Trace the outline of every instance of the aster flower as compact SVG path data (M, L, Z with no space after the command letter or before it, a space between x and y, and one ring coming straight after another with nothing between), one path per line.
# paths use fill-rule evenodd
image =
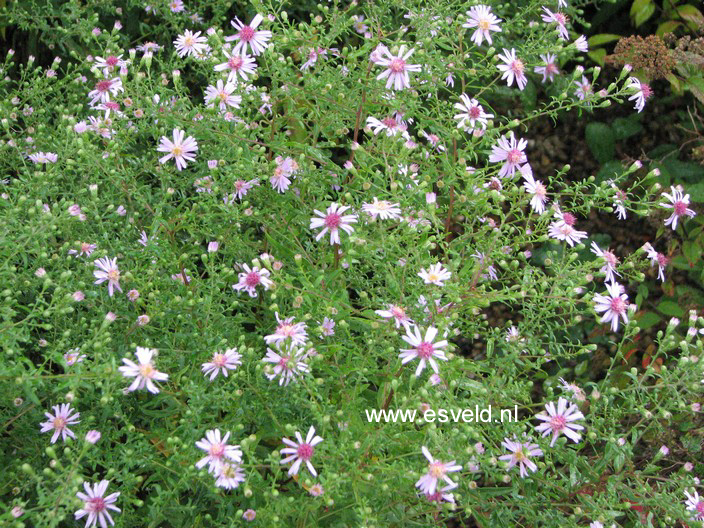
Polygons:
M100 269L93 272L95 278L97 279L93 284L101 284L107 280L108 282L108 291L110 296L112 297L115 289L122 292L120 284L120 272L116 263L117 257L111 259L106 257L94 261L94 265Z
M86 354L80 354L80 348L74 348L69 350L65 353L63 357L66 362L67 366L72 366L77 363L82 362L87 357Z
M468 130L473 130L479 126L482 130L486 128L489 119L494 117L494 114L486 113L483 108L476 99L472 99L464 93L460 95L461 102L454 105L454 107L461 112L453 117L459 120L457 128Z
M471 255L472 257L477 259L479 263L480 271L483 271L486 266L487 274L482 274L481 277L482 279L497 280L497 274L496 270L494 266L486 263L487 258L485 254L479 251Z
M228 445L227 442L230 436L230 432L228 432L222 437L219 429L206 430L206 437L194 443L198 448L206 452L206 456L202 458L195 464L196 468L201 469L207 464L209 472L216 474L218 468L222 466L227 460L237 463L242 462L242 452L239 445Z
M664 270L669 262L669 258L665 255L656 251L653 246L649 243L645 243L643 247L647 254L648 259L651 261L651 267L656 264L658 267L658 278L662 281L660 282L665 282Z
M388 48L383 49L379 58L374 64L388 68L377 76L377 80L381 80L386 79L386 89L392 88L396 90L410 89L410 85L409 72L421 72L421 65L408 64L407 61L415 50L411 48L408 52L404 52L406 48L404 44L400 48L397 56L392 55Z
M110 55L104 58L99 56L94 58L94 64L96 68L103 70L103 74L106 76L117 68L128 65L126 60L122 60L122 54L116 56L114 55Z
M380 120L372 116L369 116L366 121L366 125L373 131L374 135L378 135L381 131L385 131L385 133L389 138L400 133L404 137L408 137L406 130L408 126L391 116L385 117L384 119Z
M263 20L263 15L257 14L252 20L249 25L245 25L239 18L235 17L231 24L238 32L234 35L225 37L226 42L238 41L233 49L233 53L246 52L249 47L253 56L257 56L264 52L269 45L268 42L272 36L272 32L267 30L257 30L257 28Z
M624 287L615 282L605 284L607 291L606 295L598 294L594 295L595 307L595 312L605 312L600 322L611 322L611 331L617 332L619 324L619 316L622 319L624 324L628 324L628 296L624 291Z
M605 265L599 270L605 273L605 280L611 282L616 282L616 276L621 277L620 273L617 272L615 268L619 263L619 259L614 254L614 253L607 249L603 250L592 240L591 247L592 253L604 259Z
M293 158L289 157L284 158L280 156L275 159L277 166L273 174L270 179L270 183L274 189L281 193L285 192L289 187L291 183L291 178L298 172L299 168L298 164Z
M124 377L134 377L135 379L126 391L129 392L146 388L151 393L156 394L160 391L153 381L165 381L169 378L167 374L157 371L152 362L152 357L158 351L155 349L151 349L143 347L137 347L135 354L140 364L135 363L129 359L125 358L122 360L125 365L118 368Z
M523 185L527 193L532 195L530 203L532 210L539 214L544 213L547 200L547 190L542 182L534 179L530 165L526 164L518 168L525 181Z
M175 127L173 133L173 142L165 136L161 136L160 143L157 149L160 152L168 153L159 159L159 163L163 164L167 161L173 158L179 171L187 166L187 161L195 161L195 154L198 150L197 142L192 136L188 136L184 141L185 132Z
M226 62L217 65L213 68L217 72L228 72L227 83L236 84L239 80L238 75L244 81L249 81L248 75L252 75L256 72L257 66L255 59L246 54L241 54L233 53L223 48L223 53L227 59Z
M437 375L439 373L438 365L436 359L444 361L448 360L443 349L448 346L447 340L443 340L433 343L437 335L438 331L435 327L430 326L426 331L424 337L421 337L421 332L417 326L406 326L406 336L402 336L403 340L414 348L408 349L401 349L399 356L402 360L402 364L406 364L416 358L420 360L419 364L415 372L415 376L419 376L426 366L426 361Z
M432 494L426 493L424 495L428 501L433 502L440 503L444 502L455 503L454 495L449 492L457 488L458 486L456 483L451 485L447 485L440 489L436 489L435 493Z
M499 172L499 177L513 177L516 169L521 165L527 163L527 158L524 152L527 145L527 140L523 139L516 140L512 131L510 131L508 137L504 136L498 139L498 144L492 147L492 151L488 160L493 163L498 162L505 162Z
M304 462L312 476L316 477L317 473L311 462L314 452L314 447L323 441L321 437L315 434L315 428L311 426L304 441L300 433L296 430L295 434L297 442L292 441L287 438L282 438L283 443L289 446L280 450L282 455L289 455L280 461L281 465L293 462L288 472L289 476L297 475L303 462Z
M334 329L336 325L335 321L325 316L324 319L320 324L321 330L322 335L326 337L333 336L335 333Z
M216 479L215 483L216 487L220 487L228 490L235 489L243 482L245 481L245 474L241 467L237 464L231 464L224 461L215 471L215 475Z
M84 242L81 242L79 250L71 249L68 252L68 254L73 255L90 257L92 253L97 247L97 245Z
M502 32L499 24L502 20L498 18L491 12L491 7L484 5L473 6L467 13L468 20L463 25L463 27L470 28L477 28L472 35L471 39L477 46L481 45L484 39L491 45L492 41L491 32Z
M109 480L103 480L98 483L91 485L85 481L84 488L86 493L79 492L75 495L84 502L83 507L74 513L76 521L87 515L85 528L89 528L100 523L102 528L106 528L108 523L111 525L115 524L108 510L119 512L122 511L114 505L121 492L116 492L104 497L109 484Z
M242 267L245 271L238 274L239 282L232 285L233 289L239 292L243 290L247 292L252 298L257 297L257 293L256 288L261 285L265 290L269 290L274 283L269 279L270 273L268 269L255 266L251 268L246 264L243 264Z
M593 93L593 89L591 84L589 80L583 75L581 81L574 81L577 88L575 91L575 94L579 100L584 100L589 97Z
M547 436L552 433L552 440L549 446L553 447L560 434L563 434L576 443L580 442L581 436L578 432L584 429L584 426L574 423L577 420L584 419L584 415L579 410L575 404L569 402L566 398L559 397L556 409L554 401L546 403L546 411L536 415L535 418L543 422L535 428L537 431L542 433L543 437Z
M228 109L228 107L239 108L242 100L241 96L237 95L232 95L235 89L235 85L229 81L224 84L222 80L218 80L215 86L211 85L207 87L205 94L205 101L207 106L212 108L217 103L220 111L224 111Z
M354 214L346 215L341 214L350 209L350 206L341 206L333 202L324 213L318 210L314 210L315 217L311 218L310 223L310 229L324 228L316 235L315 240L319 241L329 230L330 234L330 244L340 244L339 230L344 230L347 234L351 234L354 230L350 224L358 222L357 215Z
M683 216L693 217L696 215L695 211L688 208L690 201L690 195L688 194L684 195L683 191L678 187L671 186L671 194L663 193L662 196L671 202L669 203L661 203L661 207L673 210L671 216L665 220L665 226L671 226L674 231L676 229L679 218Z
M444 281L449 280L451 276L451 272L444 268L441 263L437 263L429 267L427 271L424 267L417 275L423 279L426 284L432 284L440 286L444 286Z
M372 203L367 203L363 204L362 209L371 216L373 220L377 220L377 216L382 220L390 219L395 220L400 220L401 216L401 210L398 203L392 203L385 200L380 201L375 196Z
M236 348L229 348L231 349L226 349L224 353L219 351L215 352L211 361L202 364L202 370L206 376L210 373L210 381L214 380L218 373L222 373L223 377L228 377L228 370L235 370L238 366L242 364L241 357Z
M501 80L506 79L508 87L512 86L515 78L516 83L520 90L524 89L527 83L527 79L524 72L525 67L523 61L517 58L515 53L515 49L508 50L504 48L503 53L498 55L498 58L504 62L496 67L502 72Z
M456 465L454 460L450 462L444 463L437 459L434 459L427 448L428 447L422 446L422 453L429 462L427 473L418 480L415 485L422 492L431 495L435 494L440 480L444 481L450 486L455 487L457 484L450 479L447 473L456 472L461 470L463 466Z
M273 368L268 366L269 371L265 371L265 375L270 380L274 380L277 376L279 379L279 385L286 386L302 374L309 371L309 367L305 361L314 351L312 348L307 350L291 342L283 342L279 341L273 344L277 351L267 348L267 354L261 361L273 364Z
M240 200L255 186L259 185L259 181L257 178L247 181L239 179L234 182L235 192L232 196L233 198L230 203L233 201L235 196ZM225 198L225 203L228 203L228 195Z
M575 47L578 51L586 53L588 50L588 42L585 36L581 34L581 36L577 38L574 42Z
M72 409L70 404L63 404L53 406L54 415L45 411L45 416L49 420L40 424L41 428L40 432L43 433L53 430L54 432L51 441L53 445L56 441L60 435L65 443L67 435L75 440L75 434L67 426L80 423L80 413L76 412Z
M518 464L520 476L524 478L528 476L530 472L534 472L538 470L537 465L530 459L533 457L543 456L543 453L539 446L529 441L521 443L515 436L513 441L506 437L501 445L511 453L500 456L498 460L508 461L507 471Z
M58 160L58 156L56 153L46 152L37 152L29 155L28 157L33 163L38 164L54 163Z
M387 310L375 310L376 314L385 319L394 319L395 327L398 328L402 325L408 330L409 325L413 323L412 319L407 315L405 309L399 305L389 304Z
M186 56L197 56L203 54L207 47L207 37L201 35L200 31L194 33L188 30L185 30L184 34L178 36L174 43L176 49L179 56L182 58Z
M586 395L583 389L574 383L569 383L565 380L563 378L559 378L560 384L561 389L566 392L570 394L574 399L580 402L586 401Z
M684 492L686 497L685 504L687 510L693 513L692 519L698 521L704 521L704 498L701 497L696 490L693 490L691 494L685 490Z
M547 23L556 23L560 37L564 40L568 40L569 36L566 25L570 19L563 13L559 12L553 12L546 7L542 7L545 14L542 15L542 20Z
M543 65L534 68L534 72L543 75L542 82L544 83L548 80L553 83L555 75L560 75L559 67L558 69L556 62L557 58L556 55L550 53L544 54L546 55L541 54L540 57L543 61Z
M90 102L91 106L109 101L111 96L117 96L117 94L124 91L121 80L118 76L112 79L102 79L96 83L93 90L88 93L88 97L92 100Z
M653 94L652 88L647 84L634 77L630 77L628 80L627 88L631 89L635 91L629 98L629 100L634 100L635 104L634 108L640 113L644 108L646 102Z
M584 238L588 236L586 232L577 230L573 227L576 222L576 217L570 213L563 213L556 209L555 214L557 220L551 223L548 229L548 235L551 237L561 241L565 241L571 247L578 243Z
M274 312L278 323L275 333L264 337L267 344L278 343L282 343L288 339L290 339L292 344L299 345L304 345L308 339L306 328L306 323L303 322L293 323L294 317L290 317L285 319L280 319L278 312Z

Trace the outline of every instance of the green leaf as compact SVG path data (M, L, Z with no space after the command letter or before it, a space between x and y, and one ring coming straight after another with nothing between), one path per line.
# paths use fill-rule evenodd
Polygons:
M695 30L703 25L704 25L704 17L698 9L692 5L683 5L676 8L676 10L680 17L687 21L690 29Z
M677 317L683 317L685 313L684 309L676 302L671 300L662 300L657 306L657 310L665 315Z
M704 203L704 181L687 187L686 191L690 196L691 202Z
M702 252L702 248L697 244L690 241L684 241L682 249L683 253L690 263L690 264L694 265L698 262Z
M648 20L655 12L655 6L652 0L634 0L630 12L631 17L635 26L638 27Z
M653 312L646 312L638 318L637 321L638 326L643 330L647 329L659 323L663 319L659 315Z
M616 118L611 124L616 140L622 140L637 135L643 130L643 126L634 118ZM641 114L633 114L637 116Z
M601 66L604 66L605 58L607 54L606 49L600 48L588 52L587 55L595 62Z
M621 38L621 35L615 34L598 34L591 36L588 40L589 48L600 46L604 44L618 40Z
M599 163L605 163L613 158L615 151L615 136L613 130L607 124L598 122L592 122L587 125L585 133L587 143L590 150Z
M662 37L667 33L674 32L678 27L682 25L681 22L676 21L672 20L669 20L659 25L656 31L656 35Z

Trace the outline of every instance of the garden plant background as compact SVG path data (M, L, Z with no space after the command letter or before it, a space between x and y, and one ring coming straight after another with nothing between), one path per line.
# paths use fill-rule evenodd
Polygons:
M10 526L241 526L694 527L704 520L702 384L704 377L703 279L704 123L704 18L694 2L625 0L612 3L565 0L322 3L198 1L106 2L4 0L0 5L0 218L0 447L0 524ZM457 420L457 412L492 408L492 423ZM499 420L500 409L511 409L512 420Z

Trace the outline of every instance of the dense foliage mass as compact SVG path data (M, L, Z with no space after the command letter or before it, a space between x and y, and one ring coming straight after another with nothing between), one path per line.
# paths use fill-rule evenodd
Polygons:
M45 65L12 49L1 65L0 331L1 521L9 526L319 526L591 526L694 526L704 518L701 453L704 320L693 306L681 306L683 317L662 325L641 364L629 362L641 336L639 309L652 283L665 281L669 271L668 241L702 228L694 197L674 177L666 187L656 182L661 172L646 161L612 165L608 179L570 172L569 165L554 173L540 173L533 162L535 120L618 105L647 113L656 97L646 70L628 64L607 74L585 59L584 12L570 2L373 2L318 5L291 17L279 1L231 7L229 2L89 4L72 1L35 20L21 3L7 8L18 26L37 28L57 58ZM621 254L593 220L626 225L647 216L660 224L638 251ZM510 315L508 322L491 316L497 306Z

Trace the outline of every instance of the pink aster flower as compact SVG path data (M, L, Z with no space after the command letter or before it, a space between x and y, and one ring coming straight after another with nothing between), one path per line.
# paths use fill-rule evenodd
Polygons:
M461 470L463 466L456 465L454 460L450 462L444 463L437 459L434 459L426 447L422 445L422 453L429 462L427 473L418 480L415 485L422 492L431 495L435 494L440 480L446 482L449 486L456 487L456 483L450 479L447 473L456 472Z
M197 141L192 136L188 136L184 141L185 132L175 127L173 133L173 142L165 136L161 136L160 143L157 149L160 152L168 153L159 159L159 163L163 164L167 161L173 158L179 171L187 166L187 161L195 161L195 154L198 150Z
M93 105L110 101L111 94L114 98L119 93L124 91L121 80L118 76L112 79L103 79L97 82L93 90L88 93L88 96L91 100L90 104Z
M117 257L111 259L107 257L103 257L102 259L96 259L93 264L99 269L93 272L95 278L97 279L94 283L95 285L108 281L108 291L110 296L112 297L115 289L122 292L120 284L120 272L116 263Z
M264 18L258 13L249 25L245 25L239 18L235 17L231 24L238 32L234 35L225 37L225 41L229 42L234 41L238 41L232 52L236 54L242 52L246 52L248 47L251 49L252 55L257 56L264 52L268 46L268 42L272 36L272 32L265 30L256 30Z
M56 153L46 152L36 152L28 156L31 161L36 164L56 163L58 159L58 155Z
M647 254L648 259L651 261L651 267L656 264L658 267L658 278L663 282L665 281L664 268L668 265L669 261L668 257L662 253L657 252L654 248L650 243L646 243L643 247Z
M625 325L629 323L628 314L628 296L624 291L624 287L615 282L605 284L607 291L606 295L599 294L595 294L593 299L596 304L594 308L596 312L605 312L600 322L611 322L611 331L617 332L619 324L619 316Z
M401 210L398 203L392 203L385 200L380 201L375 196L372 203L367 203L363 204L362 209L371 216L374 221L378 217L382 220L390 219L395 220L399 220L401 217Z
M516 168L528 161L524 151L527 145L527 140L523 139L516 140L511 130L508 137L504 136L498 139L498 144L492 147L492 151L488 161L493 162L505 162L499 172L499 177L514 176Z
M194 33L188 30L185 30L184 34L178 36L174 43L176 49L178 53L179 57L192 56L198 56L204 53L208 46L207 43L207 37L201 35L200 31Z
M270 179L270 182L273 188L283 194L289 187L291 183L291 178L299 171L299 166L293 158L289 157L284 158L279 155L275 160L277 166L273 174Z
M398 328L402 325L408 330L409 325L413 323L412 319L407 315L405 310L403 307L392 304L389 304L387 310L376 310L375 313L381 317L387 319L394 319L395 327Z
M588 98L593 92L593 88L590 82L586 77L587 76L582 76L582 80L575 81L576 88L575 93L579 100L584 100Z
M693 217L696 215L695 211L688 208L690 201L690 195L688 194L684 195L683 191L679 188L671 186L671 194L663 193L662 196L671 202L669 203L661 203L661 207L673 210L671 216L665 220L665 226L671 226L674 231L676 229L679 218L683 216Z
M321 324L320 322L321 331L322 335L326 337L332 336L336 333L334 329L336 325L335 321L325 316Z
M548 229L548 235L551 237L561 241L565 241L571 248L589 235L585 232L576 230L574 226L576 222L576 217L570 213L562 213L558 208L555 213L556 220L551 223Z
M605 273L605 280L609 282L616 282L616 276L621 277L620 273L617 272L615 268L619 263L619 259L614 254L614 253L607 249L603 250L592 240L591 247L591 251L596 255L604 259L605 265L599 270Z
M220 372L224 377L228 377L228 370L235 370L238 366L242 364L241 357L236 348L225 349L225 353L220 351L215 352L211 361L202 364L202 370L206 376L210 373L210 381L213 381Z
M154 366L152 361L153 355L157 352L156 349L151 349L143 347L137 347L135 354L139 361L139 365L127 358L122 360L125 365L118 368L124 377L134 377L135 379L125 392L129 392L146 388L151 393L156 394L160 391L153 381L165 381L169 378L167 374L157 371Z
M559 75L560 73L559 69L556 63L557 58L556 55L550 53L544 54L546 55L541 54L540 57L543 61L543 65L534 68L534 72L543 75L542 82L543 84L548 80L553 83L555 75Z
M329 231L330 235L330 244L340 244L339 230L342 230L350 235L354 230L350 224L358 222L357 214L342 215L351 206L341 206L333 202L327 209L325 213L318 210L314 210L315 217L311 218L310 223L310 229L324 228L316 235L315 240L318 241Z
M224 111L228 109L228 107L239 108L242 100L241 96L237 95L232 95L235 89L235 85L229 81L224 84L222 80L218 80L215 86L211 85L206 88L205 97L206 106L213 108L216 103L220 111Z
M569 40L569 35L566 26L569 20L568 16L563 13L559 12L553 12L549 9L543 6L542 8L545 14L542 15L542 20L547 23L554 23L557 25L559 34L563 40Z
M307 350L291 342L283 342L279 341L274 343L275 351L267 347L267 354L261 361L273 364L273 366L267 366L266 376L270 381L279 376L279 385L286 386L302 374L309 371L309 367L305 361L314 351L312 348Z
M74 348L67 351L63 356L65 361L68 366L72 366L77 363L82 362L88 356L80 353L80 348Z
M73 255L84 256L89 257L92 253L97 247L97 245L84 242L81 242L79 250L72 249L68 251L68 254Z
M245 481L245 474L241 467L237 464L232 464L225 462L215 470L215 475L216 479L215 483L216 487L220 487L228 490L235 489L243 482Z
M486 128L489 119L494 117L494 114L486 113L483 108L476 99L470 99L470 97L463 93L460 97L461 102L454 105L454 107L461 112L453 117L459 120L457 128L468 130L473 130L479 126L482 130Z
M366 126L370 128L373 131L374 135L378 135L381 131L385 131L385 134L389 137L395 136L400 133L404 138L408 138L407 125L401 121L392 116L388 116L381 120L378 119L372 116L369 116L366 121Z
M219 428L212 430L207 430L205 438L195 442L196 446L207 453L206 456L202 458L195 464L196 468L201 469L207 464L208 466L208 471L215 474L217 469L225 463L226 459L239 464L242 460L242 452L239 445L228 445L227 442L230 436L230 432L227 432L222 438Z
M96 430L90 430L86 433L85 440L85 441L91 444L95 444L100 440L101 436L101 435L100 431Z
M265 268L260 269L260 268L254 265L251 269L247 264L243 264L242 267L245 271L238 274L239 282L232 285L233 289L239 292L243 290L247 292L251 298L257 297L256 287L261 286L267 291L274 284L269 278L270 274L269 270Z
M575 47L578 51L586 53L588 50L588 42L585 36L581 34L581 36L577 38L574 42Z
M285 319L280 319L278 312L274 312L278 323L275 333L264 337L267 344L280 343L290 339L292 344L299 345L304 345L308 339L306 328L306 323L303 322L293 323L294 317L290 317Z
M235 84L239 81L238 76L245 81L249 81L248 76L254 74L257 68L255 59L246 54L233 53L224 48L223 52L227 60L226 62L215 66L214 70L218 72L228 72L227 82Z
M630 77L628 81L627 88L634 90L634 94L629 97L629 100L634 100L635 104L634 108L640 113L644 108L646 102L653 94L652 88L647 84L642 82L635 77Z
M386 89L392 88L396 90L410 89L410 85L409 72L421 72L421 66L406 63L414 51L414 48L405 53L406 48L404 44L400 47L397 57L391 54L387 47L381 51L381 56L374 64L388 68L377 76L377 80L381 80L386 79Z
M65 443L67 435L75 440L75 434L67 426L80 423L80 413L76 412L72 409L70 404L62 404L53 406L54 415L46 412L45 416L49 420L40 424L41 428L40 432L43 433L53 430L54 432L50 442L54 444L60 435Z
M237 199L241 200L253 187L259 185L259 181L257 178L247 181L240 179L236 180L234 183L235 192L230 195L225 194L224 202L229 205L233 203Z
M520 476L524 478L528 476L530 472L534 472L538 470L537 465L530 459L533 457L543 456L543 453L539 446L529 441L521 443L515 436L513 440L505 438L501 445L511 453L499 457L499 460L508 461L507 471L518 464Z
M450 492L458 487L457 483L450 485L446 485L445 487L436 489L435 493L431 494L425 493L424 495L428 501L438 503L447 502L451 503L455 503L454 495Z
M451 276L451 272L444 268L441 263L437 263L429 267L427 271L424 267L417 275L423 279L426 284L433 284L439 286L444 286L444 281L449 280Z
M471 39L477 46L481 45L484 39L491 45L492 41L491 32L502 32L499 24L502 20L498 18L491 12L491 7L484 5L473 6L467 13L468 20L463 25L463 27L470 28L477 28L472 35Z
M122 54L116 56L114 55L110 55L104 58L99 56L95 57L95 66L99 69L103 70L103 74L106 76L117 68L119 68L126 65L128 63L124 60L122 60Z
M559 378L560 384L560 388L564 391L568 393L568 397L573 398L577 401L581 402L586 401L586 395L583 389L574 383L570 383L563 379L564 378Z
M534 179L530 165L526 164L518 168L525 181L523 185L527 193L532 194L530 204L533 210L534 211L539 214L543 214L547 201L547 190L543 183L539 180Z
M295 434L297 442L292 441L287 438L282 438L283 443L289 446L280 450L282 455L289 455L280 461L281 465L293 462L288 472L289 476L297 475L303 462L304 462L312 476L316 477L317 473L311 462L316 445L320 444L323 440L321 437L315 434L315 428L311 426L304 441L300 432L296 431Z
M564 398L560 397L556 409L554 401L546 403L546 411L535 415L535 418L543 422L535 428L537 431L542 433L543 437L547 436L552 433L552 440L549 446L553 447L560 434L563 434L576 443L580 442L581 436L578 432L584 429L584 426L573 422L585 418L576 405Z
M255 520L256 518L256 511L252 509L249 509L244 512L242 516L246 521L251 522Z
M114 505L121 492L116 492L104 497L109 484L109 480L103 480L98 483L93 484L92 487L88 482L84 483L84 488L86 493L79 492L75 495L84 502L83 507L74 513L76 521L87 515L85 528L89 528L100 523L102 528L106 528L108 523L111 525L115 524L108 510L119 512L122 511Z
M525 68L523 61L516 57L515 49L508 50L504 48L503 50L503 54L499 54L498 58L504 62L497 67L502 73L501 79L507 79L507 85L510 87L513 83L515 78L519 90L523 90L528 82L524 72Z
M686 509L692 513L692 519L699 521L704 521L704 498L701 497L695 489L691 494L686 490L684 491L686 498L685 503Z
M420 360L419 364L415 372L416 377L420 375L428 362L435 373L439 374L438 366L436 359L444 361L448 360L443 349L448 346L448 340L443 340L433 343L437 335L438 331L435 327L428 327L424 337L421 336L421 332L417 326L406 326L406 336L402 336L403 340L414 348L408 349L401 349L401 353L398 357L402 359L402 364L406 364L416 358Z

